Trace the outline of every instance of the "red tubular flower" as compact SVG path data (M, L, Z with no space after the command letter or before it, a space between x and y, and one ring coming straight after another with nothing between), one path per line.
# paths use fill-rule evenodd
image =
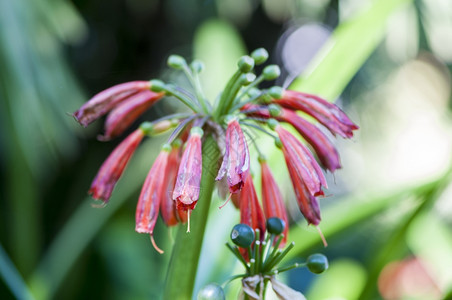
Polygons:
M292 179L292 183L294 188L295 194L299 208L301 212L306 219L308 223L316 226L321 222L320 210L317 198L310 193L303 182L299 180L294 180L297 176L298 170L293 166L288 164L289 174ZM325 240L323 244L326 244ZM322 235L322 240L324 239Z
M85 127L114 108L117 105L131 96L141 91L149 90L151 86L150 82L146 81L134 81L130 82L119 84L105 90L97 94L87 102L78 110L73 115L76 120L83 126Z
M98 138L105 141L120 135L142 114L164 95L163 93L156 93L149 90L144 90L129 97L125 100L115 106L113 110L109 113L105 123L105 135Z
M266 161L260 159L261 171L262 193L262 198L264 213L267 220L272 217L276 217L284 220L286 226L283 231L284 237L279 247L283 247L286 243L288 234L288 230L289 226L287 214L282 195L278 186L270 170Z
M240 223L246 224L255 229L259 229L261 233L264 233L266 228L265 219L262 209L259 203L258 199L253 182L252 178L249 174L245 180L244 185L239 195L240 215Z
M149 233L151 236L151 240L154 247L158 252L163 253L163 251L156 246L153 237L153 232L158 216L160 203L164 193L164 176L161 175L165 173L167 166L170 148L170 146L166 144L156 159L146 178L139 197L136 212L136 225L135 230L139 233Z
M327 187L326 179L320 167L308 149L295 137L291 133L284 129L281 125L276 125L275 130L278 134L283 146L282 149L288 168L292 168L294 172L291 173L292 182L303 182L310 194L314 196L323 195L322 186Z
M244 135L237 120L233 119L228 124L225 140L225 152L221 166L218 174L215 180L221 180L226 174L230 193L236 193L240 191L249 172L250 160L249 152L246 140Z
M287 90L286 89L281 99L274 100L274 102L284 107L294 110L300 110L310 115L316 119L334 134L338 134L345 138L349 138L353 137L353 131L359 128L357 125L353 123L339 107L317 96L309 94Z
M132 155L143 138L145 133L141 129L137 129L121 142L109 156L102 165L91 185L89 192L94 199L102 199L107 204L115 185L119 179Z
M195 207L199 197L201 176L202 174L202 148L201 139L203 132L201 128L197 127L193 127L190 132L190 135L186 143L186 146L180 163L176 182L172 198L176 201L177 209L181 209L186 211L193 210Z
M319 128L306 120L292 111L287 109L282 108L280 114L274 118L280 121L290 123L314 149L319 159L324 167L332 172L341 167L339 154L334 146L325 134L321 132ZM261 107L257 105L248 105L243 108L252 112L248 114L263 118L270 118L271 116L269 112L265 107Z
M178 145L173 146L168 158L168 161L166 169L163 175L163 181L162 185L164 190L162 195L161 202L161 215L163 220L167 226L173 226L177 224L179 220L175 202L172 198L172 195L177 177L177 173L180 161L180 146Z

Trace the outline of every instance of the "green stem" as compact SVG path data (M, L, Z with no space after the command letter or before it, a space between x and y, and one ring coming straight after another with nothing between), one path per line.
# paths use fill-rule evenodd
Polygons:
M164 299L170 299L174 300L181 299L191 299L193 291L201 248L210 205L215 181L215 177L218 170L218 159L220 153L216 143L210 135L203 144L203 167L200 191L200 195L196 209L191 213L191 232L187 234L184 226L179 226L168 270L164 292Z

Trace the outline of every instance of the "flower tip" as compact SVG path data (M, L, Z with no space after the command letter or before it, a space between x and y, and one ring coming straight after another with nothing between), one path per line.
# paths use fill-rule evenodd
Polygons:
M153 234L150 234L150 238L152 245L154 248L159 254L163 254L164 252L163 250L158 247L154 239Z
M102 208L106 207L107 203L107 202L102 200L102 203L97 204L93 203L91 203L91 206L94 208Z
M89 124L88 122L84 122L82 116L82 112L81 114L80 110L77 110L77 111L71 114L72 113L67 113L67 114L72 116L82 127L86 128Z

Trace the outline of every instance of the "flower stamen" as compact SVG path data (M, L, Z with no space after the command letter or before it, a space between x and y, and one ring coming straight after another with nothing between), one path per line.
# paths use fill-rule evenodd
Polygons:
M153 234L150 234L150 239L152 244L154 248L159 254L163 254L165 252L159 248L156 243L154 239Z

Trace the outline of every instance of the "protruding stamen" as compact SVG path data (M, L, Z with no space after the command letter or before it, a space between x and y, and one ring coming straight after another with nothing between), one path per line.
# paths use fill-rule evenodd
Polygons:
M191 209L187 210L187 231L185 232L189 233L190 231L190 220L191 210L189 210Z
M157 246L152 233L151 235L150 233L150 239L152 244L154 248L159 254L163 254L165 252L162 250Z
M315 226L322 240L324 247L327 247L328 245L328 244L320 228L318 227L320 226Z
M218 208L221 209L222 209L230 200L232 196L232 193L230 193L228 198L226 199L225 203L224 203Z

